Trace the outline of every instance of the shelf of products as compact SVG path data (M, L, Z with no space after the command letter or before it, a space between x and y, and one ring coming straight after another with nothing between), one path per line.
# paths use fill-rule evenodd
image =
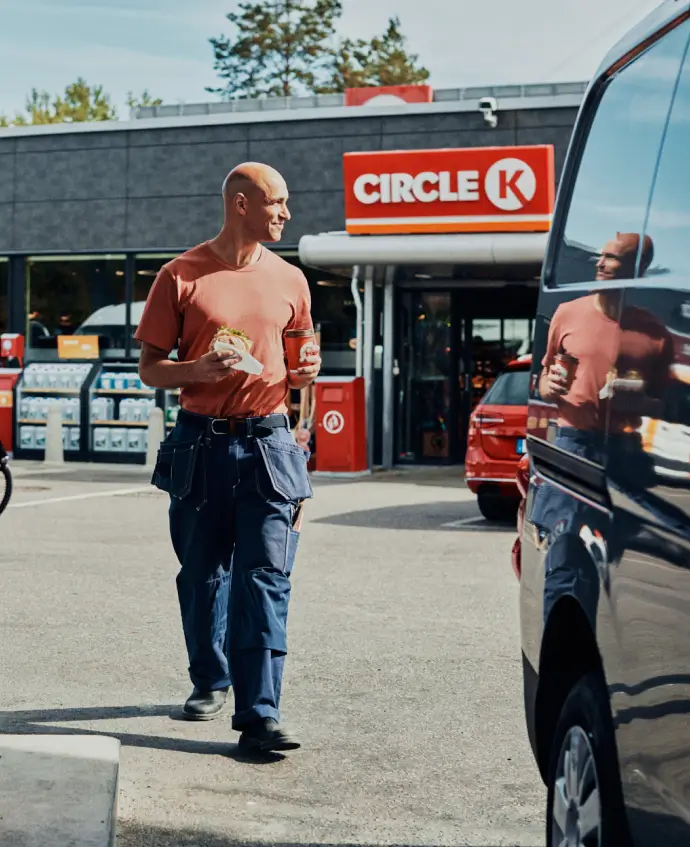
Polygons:
M138 421L106 420L94 420L90 422L94 427L103 426L114 426L137 427L142 427L144 428L148 426L148 421Z
M73 395L78 396L80 393L80 389L74 388L31 388L23 387L21 392L25 395Z
M134 396L155 397L155 391L151 389L124 389L120 390L116 389L94 389L92 393L97 395L120 396Z
M148 422L152 409L156 407L156 391L142 384L137 371L137 365L133 363L100 369L89 392L90 448L93 460L103 461L144 463L148 444Z
M166 390L162 392L163 396L163 410L166 428L167 430L171 430L175 426L180 407L179 403L180 389L174 389L172 390Z
M46 426L49 409L57 405L61 412L63 428L63 448L68 459L83 459L85 451L85 393L98 366L89 363L61 362L57 363L30 363L24 370L16 386L15 413L15 434L16 454L18 458L40 458L45 451Z

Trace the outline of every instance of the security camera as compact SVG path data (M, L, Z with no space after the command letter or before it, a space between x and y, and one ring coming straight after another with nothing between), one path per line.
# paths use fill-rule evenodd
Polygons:
M498 121L497 115L495 114L498 110L498 104L496 99L492 97L485 97L478 100L478 110L483 113L484 119L492 128L496 128Z

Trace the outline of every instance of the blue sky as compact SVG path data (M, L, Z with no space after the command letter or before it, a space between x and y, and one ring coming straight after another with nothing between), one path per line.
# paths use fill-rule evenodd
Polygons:
M92 84L101 83L114 99L122 117L126 117L126 91L147 89L167 102L196 102L215 99L203 89L216 83L209 37L231 30L224 15L236 5L229 0L0 0L0 112L11 114L22 106L32 86L56 93L81 74ZM473 85L586 79L593 71L601 57L623 32L658 4L657 0L578 0L577 4L543 0L344 0L343 34L369 36L384 29L388 16L398 13L412 48L432 73L431 83L437 88Z

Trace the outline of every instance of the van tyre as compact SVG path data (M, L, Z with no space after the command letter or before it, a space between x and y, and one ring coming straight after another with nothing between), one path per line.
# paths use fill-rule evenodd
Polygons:
M552 745L548 776L547 821L547 847L629 847L630 842L625 815L609 701L605 685L599 674L591 673L580 679L568 695L560 715Z
M487 521L505 523L514 523L516 520L519 501L515 499L480 490L477 496L478 506L482 515Z

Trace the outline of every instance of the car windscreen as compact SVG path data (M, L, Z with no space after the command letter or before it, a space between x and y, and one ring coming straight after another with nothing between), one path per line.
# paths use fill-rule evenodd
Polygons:
M499 376L484 397L481 403L491 405L520 406L526 406L528 402L530 372L526 370L504 372Z

